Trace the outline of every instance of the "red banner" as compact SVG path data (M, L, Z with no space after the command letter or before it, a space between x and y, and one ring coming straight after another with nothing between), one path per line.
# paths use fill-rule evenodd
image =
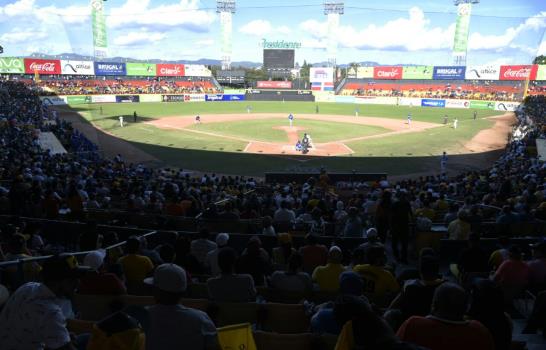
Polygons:
M379 67L374 67L374 79L402 79L402 73L403 69L402 67L394 66L383 66Z
M53 60L39 59L28 58L24 59L25 71L26 74L35 74L36 72L39 74L54 75L61 74L61 64L60 60Z
M288 89L292 88L292 82L290 81L257 81L257 88L271 88L284 89Z
M500 80L525 80L529 78L531 80L535 80L537 75L538 65L509 65L505 66L500 66Z
M156 75L159 76L185 76L185 68L183 64L157 64Z

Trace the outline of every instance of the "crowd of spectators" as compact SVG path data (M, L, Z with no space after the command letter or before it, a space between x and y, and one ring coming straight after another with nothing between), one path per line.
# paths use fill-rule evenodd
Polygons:
M532 246L532 256L525 257L520 246L511 246L509 239L491 255L480 247L482 223L494 221L506 227L518 223L539 223L546 219L546 166L538 158L533 141L545 137L546 96L529 97L519 112L507 150L490 169L465 172L449 178L445 173L390 183L386 178L374 183L351 183L349 193L331 185L326 172L301 184L287 183L268 185L249 177L208 175L196 176L180 170L147 168L138 164L126 164L120 155L110 161L99 156L96 147L38 99L37 93L21 82L0 82L0 213L13 215L0 228L0 260L6 261L73 250L91 251L78 263L72 255L55 255L44 263L26 262L23 271L28 282L15 290L16 283L7 283L11 295L0 314L0 349L69 348L97 340L70 336L65 321L75 317L68 300L75 294L153 294L157 304L137 312L125 311L139 320L146 334L146 346L150 349L218 349L216 328L207 314L177 304L197 276L206 276L207 297L217 302L265 302L257 289L267 287L275 293L330 293L332 302L321 304L306 303L312 332L339 335L338 345L349 344L349 348L394 349L510 349L512 328L507 301L526 288L537 294L536 310L526 331L532 332L545 326L546 249L543 241ZM102 250L120 241L115 232L100 233L92 223L80 234L77 247L63 245L65 232L45 233L40 225L29 223L18 216L56 219L60 217L83 221L85 210L115 208L137 213L197 218L228 223L252 220L260 223L242 248L230 244L230 234L220 233L213 239L206 227L193 237L178 232L149 247L145 238L129 237L123 249ZM439 252L424 248L412 264L408 251L411 227L425 230L438 221L447 227L447 238L469 242L447 273L441 270ZM36 141L39 131L53 131L69 153L53 156L39 147ZM288 231L305 230L306 243L297 247ZM264 235L277 237L278 246L270 250L263 246ZM333 237L328 245L319 244L318 238L327 234ZM346 240L361 238L362 244L350 247Z

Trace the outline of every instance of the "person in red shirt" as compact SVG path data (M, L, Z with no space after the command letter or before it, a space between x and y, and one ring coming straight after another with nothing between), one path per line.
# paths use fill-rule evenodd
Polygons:
M104 260L107 253L103 250L96 250L87 254L84 259L84 266L88 266L95 270L94 272L89 272L80 279L80 283L78 289L78 294L95 295L122 295L127 293L126 288L123 283L115 274L106 272L104 268Z
M317 236L310 234L308 234L305 239L306 241L306 245L300 248L299 252L302 256L303 262L303 270L311 275L317 266L326 265L328 258L328 252L327 248L323 245L318 244Z
M467 308L466 294L463 288L453 283L445 283L437 287L434 295L431 314L425 317L419 316L414 316L405 321L398 330L397 335L402 341L413 343L431 350L494 350L495 346L492 336L488 330L479 321L464 321L464 314Z
M493 279L502 289L505 295L505 300L510 300L510 297L517 294L527 286L529 278L529 267L526 263L522 261L522 256L520 248L516 246L509 247L509 258L502 263L494 274Z

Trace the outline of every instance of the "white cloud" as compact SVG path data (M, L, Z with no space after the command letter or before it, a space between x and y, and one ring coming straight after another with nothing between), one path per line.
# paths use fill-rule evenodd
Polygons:
M13 3L8 4L3 8L3 12L6 16L11 17L26 15L33 12L35 3L35 0L20 0Z
M60 21L71 24L83 23L89 20L90 14L90 9L89 5L79 6L75 5L59 8L53 5L45 7L41 7L37 5L35 0L19 0L1 7L0 8L0 15L2 15L4 21L14 18L20 17L21 19L31 20L35 19L44 24L50 24L59 23Z
M258 20L253 20L247 23L239 28L239 32L245 34L259 37L272 34L287 34L291 33L291 29L288 26L284 25L277 27L273 26L268 20L256 19Z
M34 30L24 30L20 28L15 28L10 32L0 35L0 42L3 42L11 44L15 44L23 42L34 41L47 38L49 36L46 32Z
M214 45L215 43L214 39L202 39L204 40L199 40L194 43L195 46L203 48L204 47L210 47Z
M147 26L157 28L170 28L179 27L196 32L204 32L208 31L209 27L216 19L216 15L210 11L199 10L199 0L181 0L177 3L171 4L163 4L156 7L151 7L151 0L127 0L122 6L111 8L107 19L107 23L110 28L133 27Z
M540 45L538 49L538 55L546 55L546 40L544 40Z
M151 32L144 30L137 32L130 32L124 35L118 36L113 40L113 44L120 46L139 46L145 44L151 44L156 43L162 40L166 37L166 33L156 32Z

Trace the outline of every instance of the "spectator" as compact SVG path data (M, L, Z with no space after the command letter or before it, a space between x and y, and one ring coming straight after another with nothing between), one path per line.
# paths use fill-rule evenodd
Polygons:
M458 204L454 203L452 203L449 207L449 209L447 213L445 214L444 219L444 223L448 226L449 226L451 222L452 222L458 218L459 206Z
M220 276L211 278L207 280L207 285L209 297L213 300L217 301L240 302L254 301L256 294L256 290L252 276L247 274L235 274L235 266L237 258L234 250L229 247L223 247L218 254L218 265L221 272Z
M500 247L492 253L489 259L489 264L493 271L496 271L501 264L509 258L509 252L510 240L507 236L503 236L499 238L499 243Z
M392 213L391 211L392 201L391 199L392 195L391 191L385 190L382 194L381 198L377 206L375 213L375 222L380 240L384 243L386 240L387 234L390 228L390 221Z
M292 245L292 238L290 234L286 233L281 233L277 236L279 245L278 247L273 248L273 262L276 269L286 270L286 269L290 256L297 252Z
M287 292L296 292L304 294L310 293L313 287L311 277L306 273L301 271L303 263L301 255L294 251L288 259L288 271L275 271L270 278L270 286L275 290Z
M187 278L184 269L174 264L162 264L156 270L153 278L146 278L145 283L154 286L154 298L157 304L147 308L150 326L146 334L146 349L151 350L176 349L215 350L219 349L216 327L207 314L201 311L185 307L178 302L187 288Z
M532 244L533 260L527 262L529 269L529 287L533 290L538 291L542 290L546 290L546 242L541 242L533 245Z
M256 285L261 286L265 285L265 277L269 275L272 269L268 254L261 246L261 241L257 236L253 236L248 242L246 247L237 264L237 271L240 273L246 273L251 275Z
M273 219L269 216L265 216L262 220L263 229L262 234L268 236L276 236L276 232L274 227L273 224Z
M96 250L87 254L84 259L83 265L94 269L81 278L78 288L78 293L81 294L104 295L120 295L128 293L123 283L115 274L106 272L104 265L104 261L107 253L103 250Z
M361 238L363 235L363 228L362 221L358 214L358 209L355 207L349 207L348 214L343 232L343 237L354 237Z
M275 212L274 217L274 221L277 222L294 222L296 217L295 218L295 214L293 210L291 210L291 205L289 201L283 200L280 204L280 208L276 211Z
M315 268L322 265L326 265L328 257L328 250L324 245L318 244L318 238L314 235L308 234L305 238L306 244L298 250L302 256L303 262L303 270L311 275L314 272Z
M405 321L399 329L397 333L398 337L403 341L407 341L427 348L431 350L458 350L462 349L471 350L492 350L496 348L490 332L479 322L474 320L470 321L464 321L464 314L467 307L466 297L464 289L452 283L444 283L435 290L430 317L414 316Z
M339 277L342 272L345 271L345 267L341 263L343 259L343 254L340 248L336 246L332 246L328 253L328 263L324 266L320 266L316 267L313 273L312 277L313 281L317 284L320 291L335 292L339 291Z
M175 258L176 256L174 247L170 244L166 243L161 245L157 248L158 252L160 258L162 263L175 263Z
M471 232L471 226L468 220L467 212L463 210L459 210L457 215L457 219L452 221L448 226L448 235L449 239L456 240L467 240Z
M143 281L153 270L154 266L151 260L147 257L139 254L140 242L138 238L133 236L126 241L126 255L119 259L119 262L122 267L127 283L128 291L131 292L131 289L140 287Z
M519 218L517 214L513 212L511 207L509 205L505 205L504 207L503 205L502 211L498 217L496 221L497 224L506 225L510 225L518 222Z
M493 279L502 289L506 298L514 296L521 291L527 286L529 279L529 267L526 263L522 261L522 256L521 249L517 246L511 246L509 250L509 259L503 262L494 274Z
M488 260L486 252L480 247L480 237L475 234L471 234L468 240L468 248L465 248L460 254L457 265L457 269L454 274L457 278L458 276L461 281L465 281L469 275L479 275L483 277L489 272Z
M407 258L409 227L410 221L413 217L411 206L406 198L406 194L400 191L397 196L398 200L391 205L391 220L390 225L392 237L392 241L391 241L393 253L395 258L400 260L403 263L407 263ZM398 247L400 242L401 248Z
M208 239L210 234L208 228L201 228L198 235L198 238L191 242L191 253L197 260L202 266L205 266L205 261L207 254L217 248L217 244L214 242Z
M217 247L213 250L208 252L206 257L205 264L206 268L210 272L212 276L218 276L220 273L220 269L218 265L218 254L220 250L228 245L229 237L229 233L219 233L216 237L216 243Z

